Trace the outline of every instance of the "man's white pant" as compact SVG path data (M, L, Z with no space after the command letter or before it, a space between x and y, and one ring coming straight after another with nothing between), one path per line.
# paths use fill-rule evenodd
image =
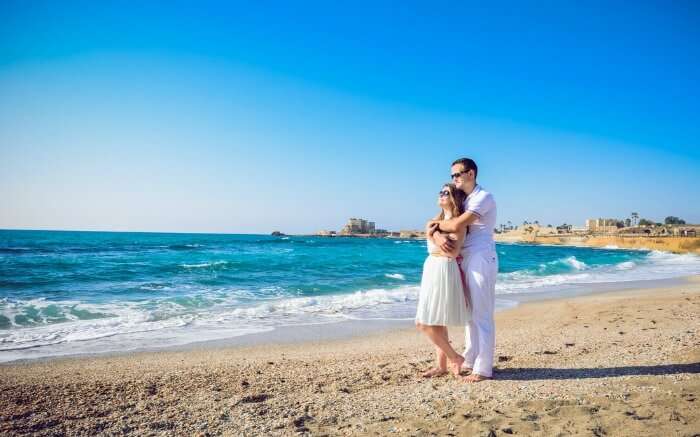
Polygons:
M491 378L492 373L495 345L495 327L494 320L495 298L495 285L498 268L498 260L495 250L484 250L465 254L462 264L468 283L472 313L472 318L466 327L465 337L464 367L471 367L474 373Z

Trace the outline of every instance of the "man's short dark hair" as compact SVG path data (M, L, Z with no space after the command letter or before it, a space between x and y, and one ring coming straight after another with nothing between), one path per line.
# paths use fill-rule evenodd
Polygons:
M466 171L473 170L474 172L475 180L477 177L478 173L478 169L477 165L474 160L473 160L469 158L462 158L455 160L452 164L452 166L459 164L462 164L465 170Z

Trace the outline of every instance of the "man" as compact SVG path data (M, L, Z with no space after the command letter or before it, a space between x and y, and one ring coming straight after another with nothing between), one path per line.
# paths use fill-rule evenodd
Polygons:
M468 227L468 232L462 250L462 268L466 276L472 308L472 319L466 327L465 340L466 349L464 354L465 362L462 368L472 373L464 379L468 382L479 382L492 377L495 342L494 310L495 306L495 285L498 263L493 236L493 230L496 224L496 204L493 196L478 185L476 180L478 171L476 163L467 157L455 161L451 168L451 177L457 188L463 190L467 195L463 214L448 220L431 222L429 231L436 243L445 251L449 251L454 243L438 231L449 233Z

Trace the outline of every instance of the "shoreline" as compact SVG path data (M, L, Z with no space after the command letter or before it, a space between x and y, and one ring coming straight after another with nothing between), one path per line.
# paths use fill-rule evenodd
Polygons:
M495 380L473 385L463 384L451 377L426 380L418 375L433 362L432 347L413 327L347 338L294 343L134 353L112 356L68 358L2 366L0 382L0 432L15 435L85 434L244 435L289 435L299 433L327 435L387 434L412 435L446 434L547 435L566 434L611 435L692 435L700 423L696 397L700 394L700 278L696 276L679 285L617 291L561 299L530 302L498 313ZM463 346L462 330L456 330L450 335L458 350Z
M217 339L209 339L165 346L156 346L152 345L124 350L111 350L96 352L78 352L43 356L19 358L0 362L0 370L5 366L72 359L117 357L135 354L182 352L194 350L283 345L290 344L300 346L317 342L342 340L365 336L380 335L391 331L413 329L413 319L360 319L296 325L282 325L264 331ZM678 286L700 280L700 275L647 280L576 284L576 288L564 291L542 291L512 294L496 295L497 303L496 313L511 310L525 304L562 300L602 294L619 293L639 289L651 290ZM499 300L502 306L498 307Z

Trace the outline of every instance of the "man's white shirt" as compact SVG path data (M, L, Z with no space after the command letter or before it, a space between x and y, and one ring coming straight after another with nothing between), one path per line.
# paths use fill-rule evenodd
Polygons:
M493 231L496 225L497 215L496 203L492 194L484 190L477 184L474 189L467 197L464 202L465 211L470 211L478 217L476 221L469 226L469 231L464 241L462 252L492 251L495 250L495 243L493 237Z

